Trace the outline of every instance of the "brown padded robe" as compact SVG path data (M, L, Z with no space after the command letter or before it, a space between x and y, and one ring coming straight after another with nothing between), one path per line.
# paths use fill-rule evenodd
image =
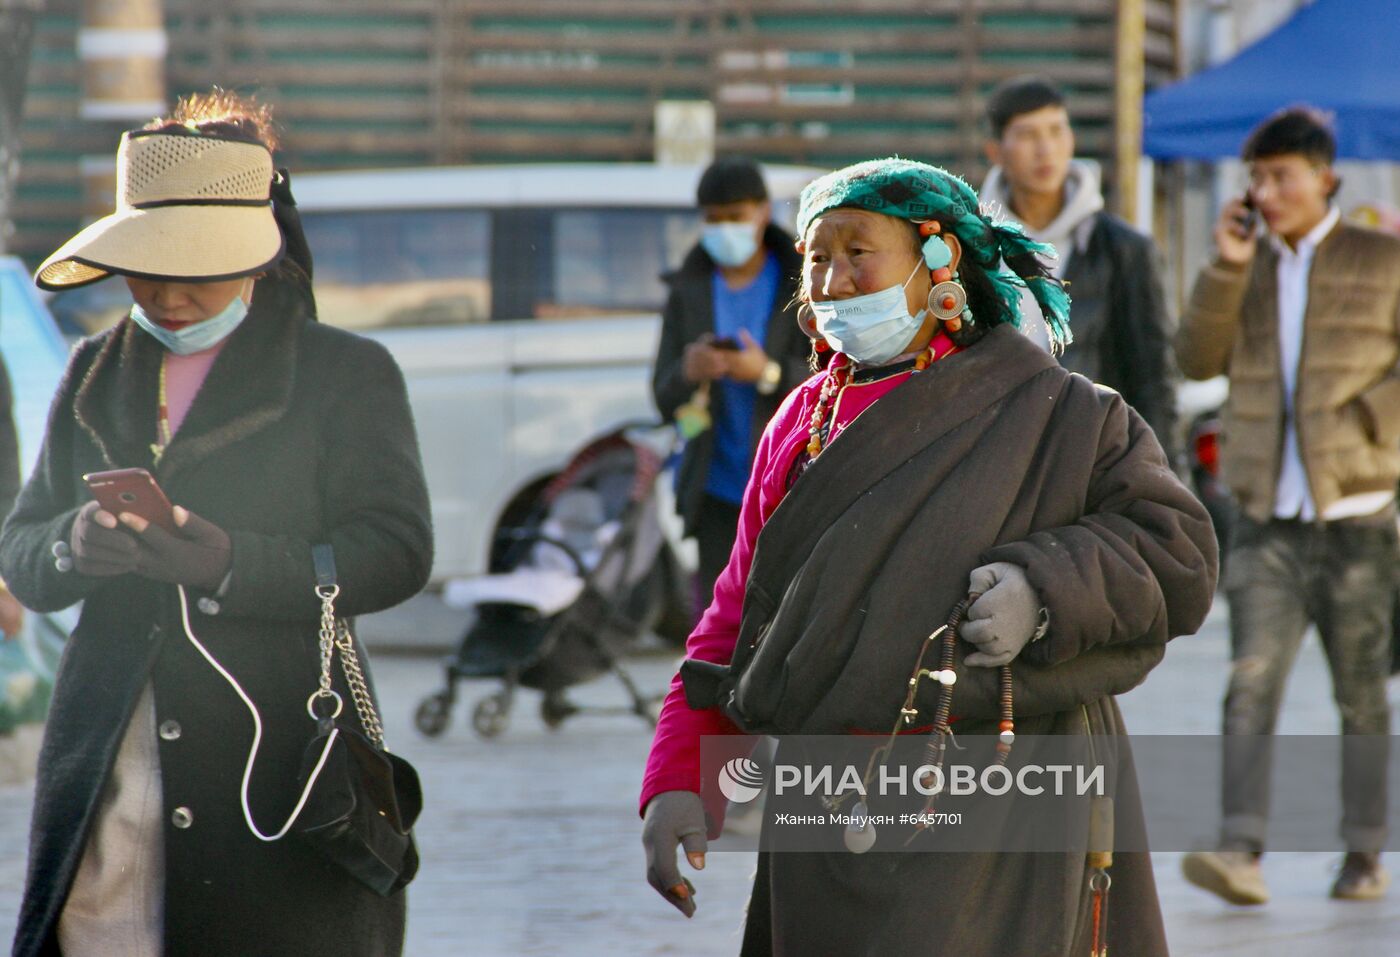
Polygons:
M891 728L920 642L966 592L971 568L1003 560L1022 565L1050 613L1051 631L1013 662L1017 734L1126 734L1113 696L1135 687L1161 659L1169 638L1196 631L1211 605L1217 569L1215 538L1206 512L1171 471L1151 431L1117 394L1067 372L1012 328L998 327L965 352L940 361L879 401L814 462L771 517L757 543L734 663L743 671L728 709L751 731L817 734ZM1088 901L1083 854L786 854L762 854L742 954L809 955L921 954L951 957L1055 957L1088 954ZM1148 855L1122 852L1114 858L1110 952L1158 957L1168 951ZM959 734L996 733L997 669L966 669L960 662L970 647L960 641L953 707ZM1126 738L1119 738L1115 834L1142 847L1142 809ZM927 687L918 702L925 716L933 711L934 691Z

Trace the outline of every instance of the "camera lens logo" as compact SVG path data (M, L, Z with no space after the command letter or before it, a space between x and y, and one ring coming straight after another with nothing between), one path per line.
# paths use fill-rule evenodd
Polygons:
M730 801L737 804L752 802L761 792L764 781L762 768L748 757L731 759L722 766L718 775L718 783L721 793Z

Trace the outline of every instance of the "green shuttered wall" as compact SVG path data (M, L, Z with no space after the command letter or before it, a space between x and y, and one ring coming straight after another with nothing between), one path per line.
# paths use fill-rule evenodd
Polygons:
M944 163L974 178L982 175L980 114L984 93L1002 78L1033 70L1066 86L1083 154L1111 159L1116 0L380 0L164 0L170 49L166 74L171 94L220 85L258 92L276 104L286 132L286 160L294 169L529 161L646 161L653 153L653 105L657 99L710 99L717 105L719 151L749 153L763 160L832 165L893 153ZM26 111L25 152L16 213L15 251L34 259L69 235L83 216L79 157L113 150L122 125L79 120L81 74L74 46L81 14L79 0L50 0L36 39ZM1171 77L1175 65L1175 2L1147 0L1147 75L1149 84Z

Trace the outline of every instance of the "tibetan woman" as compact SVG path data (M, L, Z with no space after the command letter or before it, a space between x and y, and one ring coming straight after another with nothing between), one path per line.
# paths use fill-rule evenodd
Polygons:
M1153 433L1117 394L1069 372L1018 330L1020 292L1029 286L1059 344L1069 340L1069 298L1043 265L1051 250L982 212L976 193L956 176L922 163L892 159L862 163L824 176L803 190L799 214L802 317L817 346L834 352L830 365L791 394L765 430L745 494L736 544L662 712L640 795L649 882L687 916L695 910L694 889L676 867L677 844L699 866L723 810L700 798L701 737L741 731L781 735L847 735L887 730L899 719L909 679L927 637L968 598L966 617L946 637L957 736L1007 733L1005 706L1014 696L1015 735L1104 735L1122 742L1116 767L1114 836L1142 828L1142 810L1115 696L1139 684L1160 660L1170 637L1195 632L1210 607L1216 576L1216 545L1208 515L1172 472ZM742 944L743 955L919 954L976 957L1082 955L1107 936L1117 951L1147 957L1168 953L1148 855L1140 850L1114 856L1114 906L1097 922L1084 852L1018 853L1013 849L968 853L761 852ZM938 691L930 688L916 704L925 715Z

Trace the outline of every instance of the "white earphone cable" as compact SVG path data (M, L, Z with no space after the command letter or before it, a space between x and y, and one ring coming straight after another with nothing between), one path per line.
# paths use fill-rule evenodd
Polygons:
M249 786L262 736L262 722L257 708L238 682L213 656L194 635L189 618L187 597L183 586L178 586L182 624L186 637L211 666L226 680L249 710L254 724L254 735L241 781L240 796L243 815L250 832L260 841L271 842L279 840L287 834L301 813L338 737L339 729L333 729L327 739L322 752L290 816L278 832L269 836L260 831L254 821L249 805Z

